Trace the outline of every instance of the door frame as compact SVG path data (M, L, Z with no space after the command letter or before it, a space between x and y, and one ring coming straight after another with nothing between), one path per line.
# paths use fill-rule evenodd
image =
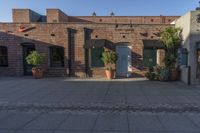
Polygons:
M122 77L126 76L127 77L130 72L131 74L132 70L132 54L131 50L132 46L131 47L130 43L118 43L118 45L116 47L116 52L118 55L117 50L119 47L125 47L129 50L129 54L127 54L127 55L131 56L127 58L127 71L126 75L119 75L117 72L117 63L116 66L116 76Z
M22 57L23 63L23 75L32 75L28 73L27 72L27 65L25 57L26 59L25 54L26 47L27 48L33 48L35 51L35 45L32 43L25 43L21 44L22 46L22 51L23 59Z

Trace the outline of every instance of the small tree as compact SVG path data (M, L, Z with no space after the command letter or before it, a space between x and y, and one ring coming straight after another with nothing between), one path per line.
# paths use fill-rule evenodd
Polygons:
M165 29L166 30L162 32L161 35L161 40L165 46L166 47L166 51L165 62L166 67L173 67L175 65L176 57L176 45L177 47L180 43L182 39L181 36L181 29L179 28L169 27Z
M181 29L179 28L169 27L165 29L166 30L162 32L161 35L161 39L164 44L168 50L169 49L174 48L176 46L180 44L181 40Z
M116 53L112 51L104 51L102 55L102 60L106 66L107 71L108 70L112 70L112 65L115 64L116 64L118 57Z
M40 66L43 62L43 56L39 53L36 51L34 51L30 53L26 58L26 62L31 65L35 66L33 69L38 67L39 64Z

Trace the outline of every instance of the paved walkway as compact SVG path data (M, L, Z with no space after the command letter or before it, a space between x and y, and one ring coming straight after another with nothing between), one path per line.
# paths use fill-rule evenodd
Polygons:
M131 80L133 79L105 81L104 79L98 80L94 79L90 80L53 78L37 80L35 80L29 77L24 78L0 78L0 133L148 133L163 133L185 133L200 133L200 90L199 86L188 86L180 82L152 82L141 79Z

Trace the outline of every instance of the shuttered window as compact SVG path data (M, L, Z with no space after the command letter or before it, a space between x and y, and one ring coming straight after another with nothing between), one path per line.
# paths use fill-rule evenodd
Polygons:
M104 64L101 58L102 58L103 48L95 48L91 49L91 67L104 67Z
M0 67L7 67L8 65L8 54L7 47L1 46L0 47Z

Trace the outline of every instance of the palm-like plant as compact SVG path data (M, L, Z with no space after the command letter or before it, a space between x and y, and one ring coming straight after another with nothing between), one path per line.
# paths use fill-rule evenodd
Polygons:
M166 67L174 67L176 58L176 47L180 44L182 39L181 36L181 30L182 32L181 28L167 27L169 28L164 29L166 30L161 33L161 40L165 46L166 48L166 52L165 63Z
M112 51L104 51L102 55L102 60L106 66L108 70L111 70L112 69L112 65L115 64L116 64L118 57L116 53Z
M181 28L180 28L168 27L170 28L166 28L165 31L164 30L161 34L161 41L163 42L167 49L172 49L176 46L180 44L181 40Z

